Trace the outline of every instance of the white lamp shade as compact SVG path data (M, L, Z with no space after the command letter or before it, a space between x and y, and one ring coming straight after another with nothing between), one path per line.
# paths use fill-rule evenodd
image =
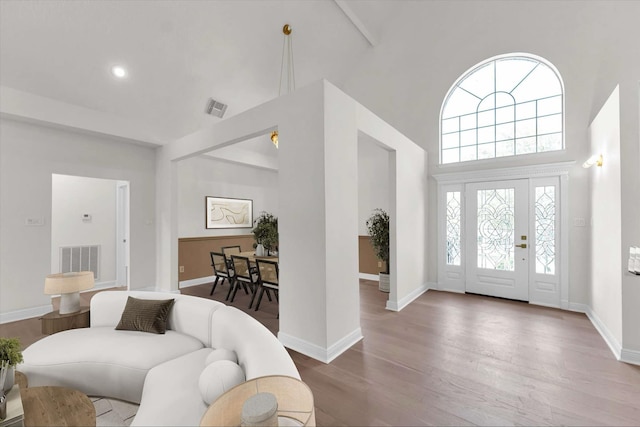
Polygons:
M73 293L93 288L94 284L94 273L91 271L84 271L80 272L60 273L48 275L45 280L45 285L44 294L54 294L52 295Z

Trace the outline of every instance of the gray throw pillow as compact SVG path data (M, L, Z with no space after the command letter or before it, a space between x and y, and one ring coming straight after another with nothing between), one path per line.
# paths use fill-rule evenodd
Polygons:
M175 300L174 299L162 300L147 300L134 298L129 296L119 324L114 328L117 330L129 330L146 332L160 334L164 334L166 330L168 316Z

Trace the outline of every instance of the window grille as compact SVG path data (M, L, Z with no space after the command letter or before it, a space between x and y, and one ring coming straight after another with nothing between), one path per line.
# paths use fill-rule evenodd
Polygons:
M450 90L443 103L441 118L440 163L445 164L558 150L564 149L563 88L562 81L553 66L540 59L520 54L493 58L478 65L461 77Z

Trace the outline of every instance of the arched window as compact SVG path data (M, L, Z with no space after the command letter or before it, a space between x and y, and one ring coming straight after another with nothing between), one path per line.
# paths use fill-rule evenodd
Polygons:
M444 164L557 150L564 149L563 126L563 86L559 74L552 65L539 58L523 54L513 54L492 58L479 64L458 79L445 97L441 114L440 163Z

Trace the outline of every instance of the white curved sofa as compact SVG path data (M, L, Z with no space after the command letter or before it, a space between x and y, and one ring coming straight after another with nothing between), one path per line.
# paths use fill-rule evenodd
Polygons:
M150 292L109 291L96 294L91 301L91 328L69 330L45 337L23 350L24 362L17 368L28 377L29 386L54 385L74 388L88 395L109 397L141 404L132 425L198 425L208 406L202 399L198 382L207 357L213 350L221 348L234 351L247 380L266 375L284 375L301 378L289 354L273 334L256 320L237 309L215 301L186 295ZM134 331L115 330L129 296L141 299L176 299L169 315L166 334L157 334Z

